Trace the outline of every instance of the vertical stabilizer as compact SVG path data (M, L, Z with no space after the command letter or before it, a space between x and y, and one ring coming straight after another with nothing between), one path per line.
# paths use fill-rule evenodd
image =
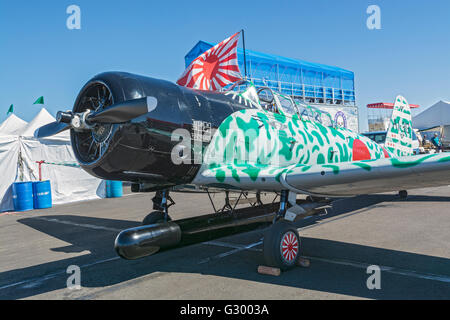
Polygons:
M393 156L398 157L411 155L413 154L412 143L412 131L413 133L411 111L408 103L404 97L398 96L395 102L388 132L387 133L385 147Z

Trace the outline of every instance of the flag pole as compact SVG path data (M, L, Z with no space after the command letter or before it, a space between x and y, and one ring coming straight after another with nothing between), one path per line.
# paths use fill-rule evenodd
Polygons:
M246 53L245 40L245 36L244 29L241 30L242 36L243 45L244 57L244 63L245 77L245 81L247 78L247 70Z

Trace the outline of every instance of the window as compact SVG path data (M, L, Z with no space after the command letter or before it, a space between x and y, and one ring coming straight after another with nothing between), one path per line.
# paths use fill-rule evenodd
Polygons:
M291 98L278 94L276 94L276 98L277 97L283 112L287 114L292 115L296 114L298 112L296 107L294 103Z

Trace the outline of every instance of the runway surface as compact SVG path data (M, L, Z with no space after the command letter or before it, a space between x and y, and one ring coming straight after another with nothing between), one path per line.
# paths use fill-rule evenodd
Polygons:
M309 218L298 223L302 244L302 254L312 260L309 268L296 268L277 277L257 274L256 269L263 261L261 249L264 229L170 250L137 261L125 261L116 256L113 246L115 237L120 230L140 225L142 220L151 210L151 194L132 194L120 199L106 199L59 206L46 210L0 215L0 299L260 299L450 299L450 186L411 191L407 201L400 200L395 194L363 196L335 201L333 212L326 216ZM177 205L170 209L174 220L213 212L207 194L172 193ZM367 279L372 275L367 273L367 266L376 265L381 269L381 289L368 290ZM67 289L68 267L75 265L81 269L81 289ZM217 204L224 195L216 194L214 199Z

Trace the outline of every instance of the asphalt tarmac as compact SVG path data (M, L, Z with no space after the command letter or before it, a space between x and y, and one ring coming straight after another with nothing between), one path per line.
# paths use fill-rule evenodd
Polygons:
M0 299L228 299L450 299L450 187L411 190L408 200L402 200L395 194L370 195L337 200L330 215L304 219L297 224L302 240L300 252L312 262L309 268L298 268L282 273L279 277L257 274L257 267L263 263L262 244L265 228L166 251L139 260L125 261L118 257L114 250L114 240L120 230L140 225L142 220L151 210L151 194L129 194L119 199L106 199L56 206L52 209L0 215ZM214 212L206 194L171 193L177 204L170 210L173 220ZM81 288L68 288L67 283L72 273L67 273L69 266L79 267ZM214 200L219 208L223 194L214 194ZM374 264L380 271L376 282L373 277ZM371 284L376 283L379 288L367 288L368 279ZM265 201L272 201L268 194Z

